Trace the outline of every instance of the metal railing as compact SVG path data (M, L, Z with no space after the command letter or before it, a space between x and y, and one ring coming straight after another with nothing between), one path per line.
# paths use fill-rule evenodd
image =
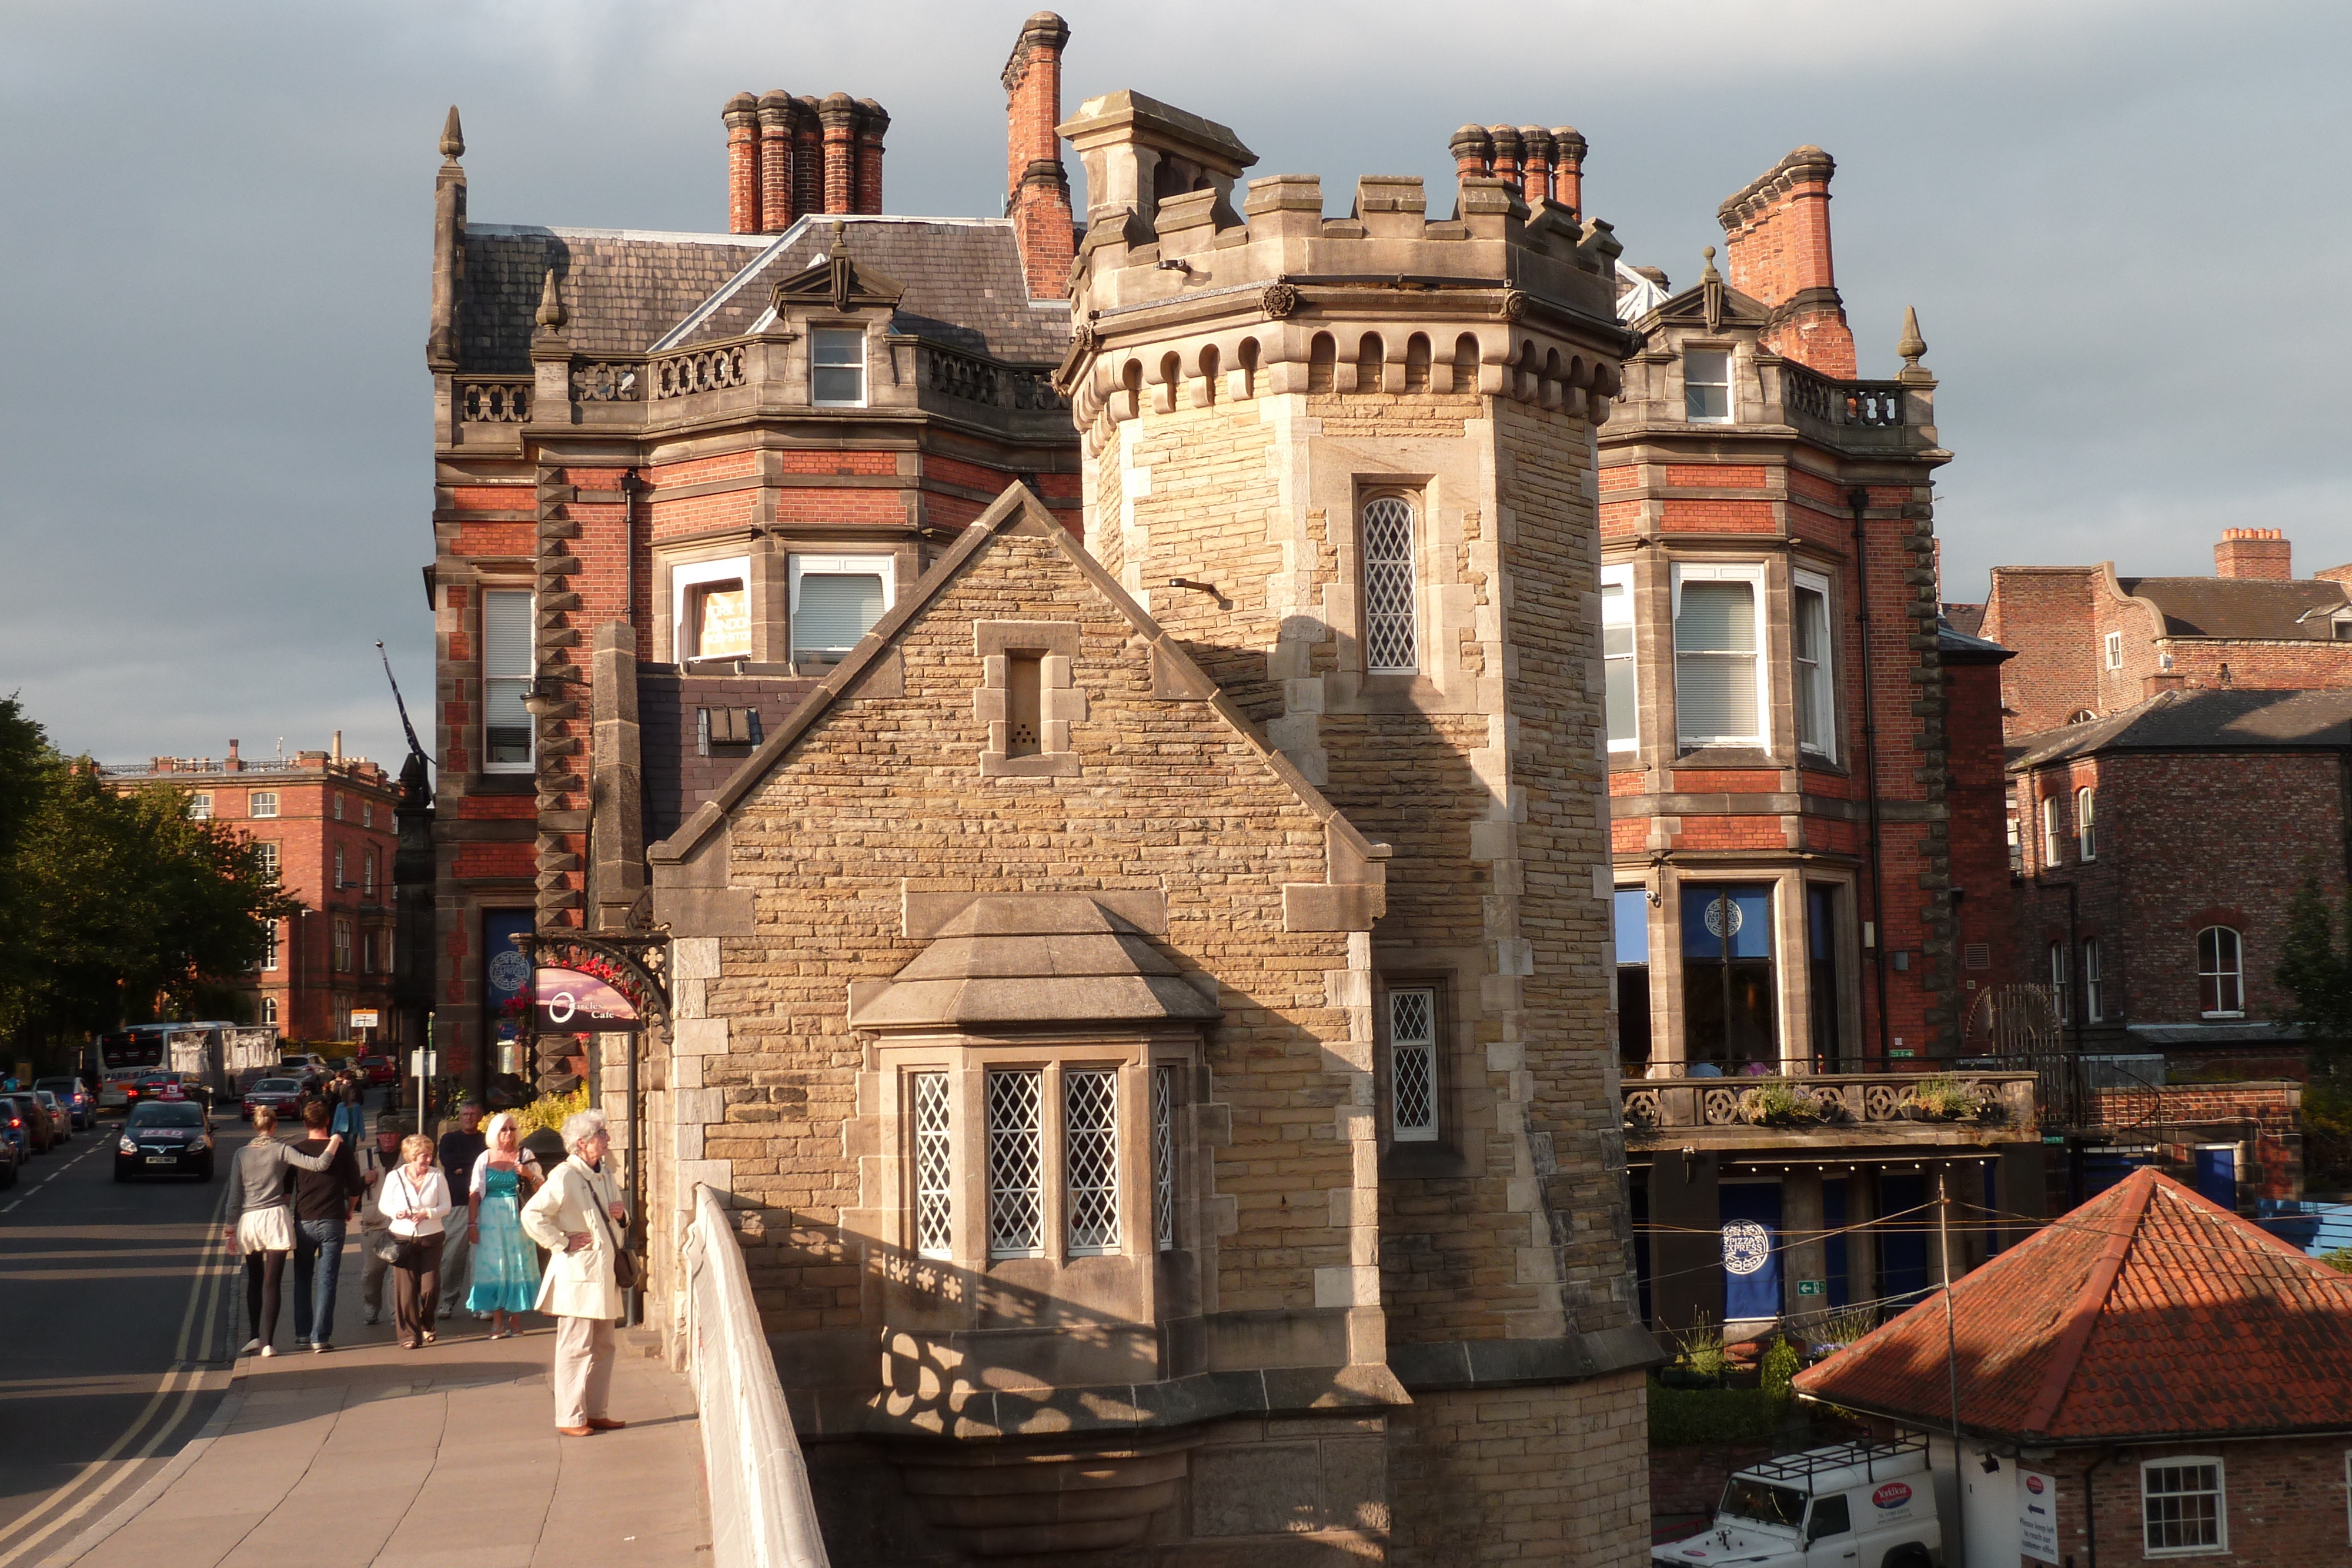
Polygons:
M805 1466L763 1331L743 1258L722 1202L709 1186L698 1184L683 1257L690 1380L697 1398L709 1495L714 1568L829 1568Z

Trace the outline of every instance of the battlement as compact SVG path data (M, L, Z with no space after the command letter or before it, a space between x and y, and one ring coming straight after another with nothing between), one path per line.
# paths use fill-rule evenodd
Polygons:
M1461 174L1452 215L1433 221L1421 179L1370 175L1359 181L1348 217L1327 218L1319 177L1284 173L1250 181L1238 213L1232 187L1255 158L1227 128L1127 91L1089 100L1060 131L1079 149L1095 197L1073 284L1077 341L1061 373L1080 427L1098 452L1115 424L1145 413L1286 392L1477 392L1602 420L1619 385L1618 361L1633 345L1614 319L1615 264L1622 248L1605 221L1580 221L1565 204L1542 195L1531 205L1517 175Z

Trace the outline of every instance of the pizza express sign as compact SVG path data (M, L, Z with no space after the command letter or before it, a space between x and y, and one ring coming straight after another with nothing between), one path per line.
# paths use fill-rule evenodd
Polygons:
M642 1026L638 1010L623 993L604 980L574 969L541 968L535 972L534 1015L537 1030L551 1034L624 1032L635 1031Z

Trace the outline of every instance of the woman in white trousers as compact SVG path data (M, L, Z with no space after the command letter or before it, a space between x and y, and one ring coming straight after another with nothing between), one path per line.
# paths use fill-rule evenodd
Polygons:
M614 1270L628 1217L611 1175L604 1167L610 1142L603 1113L589 1110L568 1118L562 1132L568 1155L521 1210L524 1231L551 1253L536 1302L537 1311L557 1317L558 1330L551 1377L557 1429L564 1436L582 1437L626 1425L606 1416L614 1346L614 1323L626 1310Z

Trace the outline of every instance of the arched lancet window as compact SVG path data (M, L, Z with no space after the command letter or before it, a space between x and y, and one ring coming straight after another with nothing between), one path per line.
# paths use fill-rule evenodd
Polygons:
M1372 497L1363 507L1360 534L1363 566L1364 633L1368 674L1412 674L1419 669L1414 559L1414 509L1410 500L1396 495Z
M2242 1016L2244 1010L2242 944L2239 931L2228 926L2217 925L2201 929L2197 939L2200 1011L2206 1017Z

